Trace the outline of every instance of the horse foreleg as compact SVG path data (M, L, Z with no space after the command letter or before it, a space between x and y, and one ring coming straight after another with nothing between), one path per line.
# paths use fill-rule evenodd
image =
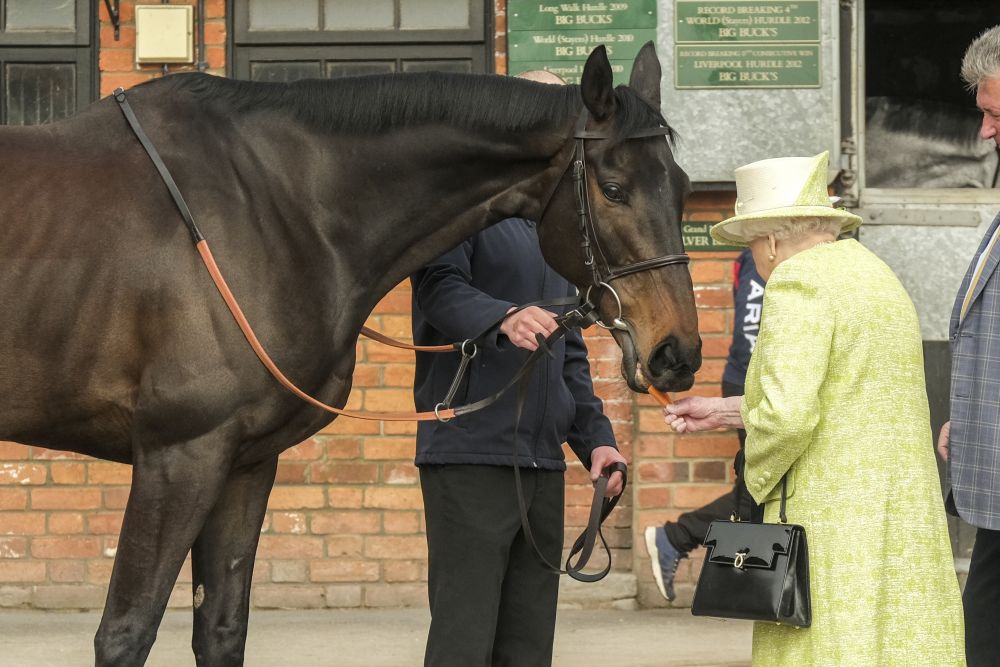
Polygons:
M256 550L270 492L275 478L278 457L273 457L250 467L232 472L220 497L195 541L192 551L194 598L194 627L192 645L198 666L217 667L243 664L249 609L250 589Z
M105 609L95 640L96 666L142 666L148 656L171 591L184 560L218 496L229 473L228 463L221 454L218 440L205 438L186 443L149 449L138 453L133 464L133 480L118 546ZM206 456L206 452L215 452L216 456Z

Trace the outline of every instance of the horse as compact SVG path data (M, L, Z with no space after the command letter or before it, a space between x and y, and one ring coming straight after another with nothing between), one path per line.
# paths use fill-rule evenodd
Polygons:
M499 76L431 73L278 83L236 81L194 73L166 76L125 92L135 115L170 171L250 323L283 372L316 399L341 408L348 401L358 332L380 298L420 266L487 226L514 215L537 220L542 253L554 268L591 295L603 320L628 323L612 331L623 350L622 374L633 389L686 390L702 362L692 282L684 263L645 261L659 256L684 256L679 222L690 181L672 157L669 129L660 111L660 65L650 42L637 55L629 84L615 87L604 47L590 53L579 86L554 86ZM274 380L251 350L193 249L173 198L111 96L62 121L45 126L0 128L0 295L6 315L0 323L0 438L132 464L133 479L102 618L94 640L96 665L141 665L151 649L170 591L189 551L193 568L193 649L198 665L243 664L254 556L279 454L328 425L333 415L297 398ZM590 251L583 247L576 195L585 195ZM594 286L595 267L633 266L626 276L605 274ZM578 143L586 169L581 183L573 166Z
M888 188L999 188L998 152L992 142L985 142L978 135L982 114L974 109L934 101L885 97L869 97L866 101L866 184L871 187Z

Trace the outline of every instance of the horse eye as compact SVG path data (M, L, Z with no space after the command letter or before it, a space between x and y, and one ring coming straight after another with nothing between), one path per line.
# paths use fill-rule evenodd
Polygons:
M608 183L603 186L603 193L606 199L613 202L625 202L625 194L621 187L613 183Z

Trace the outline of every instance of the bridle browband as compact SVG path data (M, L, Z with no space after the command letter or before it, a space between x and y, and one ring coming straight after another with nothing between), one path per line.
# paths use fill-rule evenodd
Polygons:
M610 282L626 276L676 264L688 264L691 258L685 253L669 254L616 267L611 266L600 244L589 196L585 149L585 140L606 140L617 138L624 140L669 135L672 130L665 126L641 129L622 137L615 137L605 132L586 129L590 114L585 106L575 125L573 136L575 142L574 155L566 170L572 168L579 230L584 263L591 271L591 283L583 294L584 303L596 308L596 304L591 301L591 294L596 289L606 289L616 302L619 312L609 326L599 319L595 322L603 328L628 331L628 327L623 318L621 299Z

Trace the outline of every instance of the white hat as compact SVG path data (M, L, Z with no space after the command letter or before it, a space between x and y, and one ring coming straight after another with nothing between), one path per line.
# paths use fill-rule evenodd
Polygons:
M812 157L791 157L762 160L736 169L734 173L737 187L736 215L713 226L710 233L717 242L728 244L745 245L753 238L748 235L745 223L773 220L776 226L787 220L801 217L824 218L841 222L841 233L855 230L862 222L861 217L842 209L834 208L827 191L827 173L829 151ZM760 225L753 225L755 237L760 235Z

